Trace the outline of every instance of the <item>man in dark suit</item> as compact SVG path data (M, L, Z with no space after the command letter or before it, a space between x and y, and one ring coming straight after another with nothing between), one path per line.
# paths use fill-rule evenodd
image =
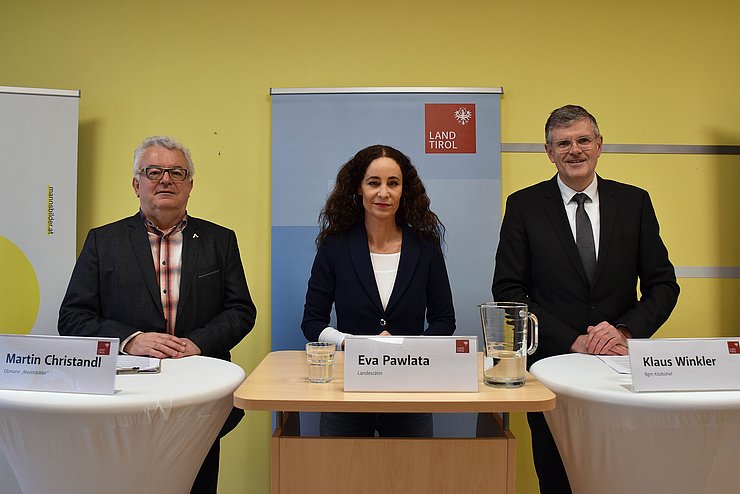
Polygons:
M135 151L133 188L140 201L140 210L131 217L91 230L75 266L59 315L58 328L60 335L118 337L122 353L160 358L181 358L193 355L201 355L230 360L230 350L254 327L256 310L250 296L234 232L210 222L186 215L186 207L193 184L194 167L188 149L169 137L156 136L146 139ZM219 443L217 439L207 456L193 486L192 493L215 493L218 479ZM235 427L243 415L242 411L234 408L219 437Z
M524 302L539 319L539 346L530 363L542 358L572 352L611 355L626 355L628 337L648 338L667 320L676 303L679 292L674 270L659 234L658 222L648 193L636 187L604 179L596 175L595 168L602 149L603 140L594 117L580 106L568 105L552 112L545 126L546 139L545 150L557 169L557 175L551 179L516 192L508 198L498 246L492 291L495 300ZM528 420L532 434L533 455L542 493L569 493L570 486L556 447L542 413L529 413ZM641 297L637 298L638 279Z

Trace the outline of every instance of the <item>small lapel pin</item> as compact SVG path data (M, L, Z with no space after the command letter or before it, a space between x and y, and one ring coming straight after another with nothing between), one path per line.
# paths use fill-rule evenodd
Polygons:
M192 238L198 238L200 237L196 234L198 233L194 233Z

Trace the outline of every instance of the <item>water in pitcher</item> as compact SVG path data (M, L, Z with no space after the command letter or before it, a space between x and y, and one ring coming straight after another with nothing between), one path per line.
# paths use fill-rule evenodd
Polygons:
M538 322L536 316L528 312L526 304L515 302L489 302L479 305L481 321L485 344L484 383L493 387L516 388L524 385L526 373L526 357L536 350L538 339ZM532 336L530 341L530 327Z
M489 385L501 387L520 387L524 382L526 362L526 358L517 352L505 350L496 350L488 353L494 356L487 360L492 360L492 366L490 361L484 370L484 382Z

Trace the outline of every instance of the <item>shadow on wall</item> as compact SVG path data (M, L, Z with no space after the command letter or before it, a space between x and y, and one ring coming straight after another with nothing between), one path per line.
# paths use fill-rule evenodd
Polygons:
M716 175L714 203L708 210L717 214L719 227L718 252L719 267L733 268L736 273L740 268L740 223L738 219L740 215L740 196L737 189L740 184L740 155L717 155L714 159L718 171ZM717 308L723 314L722 319L729 322L717 330L718 335L723 337L738 336L738 331L736 325L732 324L740 314L737 303L740 298L740 282L736 279L721 281L720 300ZM740 134L730 134L721 130L715 130L711 135L711 142L740 146Z
M100 183L102 167L95 167L93 162L95 154L95 145L98 141L97 136L97 123L93 120L79 121L78 128L78 158L77 181L77 253L81 250L88 229L86 225L90 225L92 221L92 214L94 201L94 184Z
M740 252L740 224L737 219L740 215L740 198L737 193L737 188L740 183L740 155L718 155L714 157L718 168L721 172L716 175L716 186L715 203L710 210L717 212L720 227L719 236L719 260L729 260L734 264L740 264L736 258ZM740 135L733 135L717 131L713 135L712 142L725 144L732 143L736 146L740 146Z

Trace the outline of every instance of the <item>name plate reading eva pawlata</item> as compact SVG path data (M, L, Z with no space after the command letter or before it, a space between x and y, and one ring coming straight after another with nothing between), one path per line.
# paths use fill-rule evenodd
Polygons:
M478 392L477 338L473 336L348 336L345 341L344 376L344 391L413 392Z
M650 340L646 339L628 339L629 357L634 391L691 391L714 390L740 390L740 337L732 338L675 338Z

